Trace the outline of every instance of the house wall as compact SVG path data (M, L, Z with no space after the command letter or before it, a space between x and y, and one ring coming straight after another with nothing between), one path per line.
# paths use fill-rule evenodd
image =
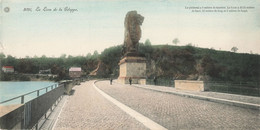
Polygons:
M2 68L3 72L8 73L13 73L14 71L14 69L12 68Z
M81 77L82 72L80 71L70 71L69 74L70 77L75 78Z

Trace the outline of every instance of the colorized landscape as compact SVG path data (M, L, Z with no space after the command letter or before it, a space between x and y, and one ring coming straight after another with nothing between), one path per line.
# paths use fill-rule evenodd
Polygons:
M235 0L223 1L215 0L211 1L191 0L161 0L141 1L133 0L93 1L75 0L77 1L57 0L52 1L46 0L25 1L15 0L0 0L0 122L0 129L94 129L113 129L140 130L149 129L153 130L200 129L236 129L240 130L249 129L256 130L260 129L260 50L259 45L260 39L259 12L260 2L256 0L248 1L239 1Z

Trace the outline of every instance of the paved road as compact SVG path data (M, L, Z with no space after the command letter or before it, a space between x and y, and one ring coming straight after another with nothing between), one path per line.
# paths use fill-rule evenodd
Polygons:
M93 130L94 129L127 129L148 129L144 125L137 121L126 113L110 102L97 92L92 85L93 81L90 81L83 83L79 86L74 87L75 92L68 99L64 107L61 112L60 116L58 119L54 129L89 129Z
M169 129L260 129L260 111L256 110L243 108L222 104L201 100L189 98L148 90L143 89L135 87L128 85L117 84L109 85L109 81L96 82L96 85L103 91L116 99L121 102L151 119L165 127Z

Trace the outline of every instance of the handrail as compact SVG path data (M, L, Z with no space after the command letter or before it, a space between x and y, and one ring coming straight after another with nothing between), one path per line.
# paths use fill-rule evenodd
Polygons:
M24 102L24 96L31 94L35 92L37 92L37 98L39 95L39 91L45 89L46 89L46 94L48 92L48 88L51 87L52 87L51 91L52 89L53 91L53 87L54 85L56 89L58 85L58 88L60 84L55 84L53 85L47 86L47 87L32 91L27 93L13 98L0 102L0 104L1 104L11 101L15 99L21 98L21 104L25 103Z

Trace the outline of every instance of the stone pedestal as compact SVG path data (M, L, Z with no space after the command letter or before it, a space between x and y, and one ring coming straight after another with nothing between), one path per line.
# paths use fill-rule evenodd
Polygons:
M120 73L118 78L118 82L125 84L129 84L129 79L131 76L132 80L132 84L146 84L146 59L144 57L134 56L125 56L124 58L120 60L119 64L120 68Z

